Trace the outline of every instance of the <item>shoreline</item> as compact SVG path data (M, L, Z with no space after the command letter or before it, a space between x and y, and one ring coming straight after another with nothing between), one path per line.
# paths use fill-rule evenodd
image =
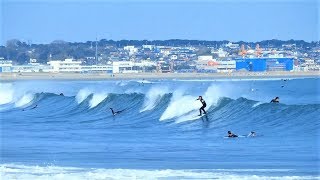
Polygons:
M240 79L244 78L248 79L252 78L252 79L256 78L260 79L269 78L296 78L319 77L320 72L316 71L302 72L276 72L271 71L267 72L243 72L221 73L148 73L116 74L100 74L96 73L94 74L86 73L88 74L72 73L0 73L0 82L4 81L27 80L119 80L142 79L203 79Z

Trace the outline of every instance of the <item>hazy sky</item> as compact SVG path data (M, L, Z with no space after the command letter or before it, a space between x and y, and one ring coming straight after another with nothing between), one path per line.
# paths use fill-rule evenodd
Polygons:
M56 0L52 3L48 0L1 0L1 36L0 41L2 45L9 39L15 38L36 43L49 43L54 40L81 41L94 40L96 36L100 38L119 40L123 39L150 40L181 39L247 41L257 41L269 39L279 39L283 40L294 39L300 39L308 41L319 40L319 0L210 0L171 0L144 1L140 0L108 0L102 1L96 0Z

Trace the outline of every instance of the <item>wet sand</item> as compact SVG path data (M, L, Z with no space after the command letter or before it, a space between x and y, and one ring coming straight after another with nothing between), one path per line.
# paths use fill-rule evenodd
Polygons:
M310 71L308 72L244 72L222 73L145 73L123 74L104 74L90 73L86 74L74 73L0 73L0 81L28 80L108 80L131 79L222 79L232 79L253 78L257 78L261 79L266 78L286 78L309 77L319 77L320 73L317 71Z

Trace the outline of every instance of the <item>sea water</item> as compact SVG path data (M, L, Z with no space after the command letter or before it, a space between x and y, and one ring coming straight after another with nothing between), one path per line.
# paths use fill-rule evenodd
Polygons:
M1 179L319 179L319 137L320 119L319 78L306 78L288 79L274 78L272 79L190 79L122 80L98 81L42 81L16 81L0 83L0 119L1 161L0 167ZM202 95L207 104L207 116L197 117L201 103L195 99ZM236 138L225 138L229 130L242 137ZM280 103L269 103L276 96L280 97ZM252 131L256 131L256 137L245 137ZM122 112L114 116L109 108Z

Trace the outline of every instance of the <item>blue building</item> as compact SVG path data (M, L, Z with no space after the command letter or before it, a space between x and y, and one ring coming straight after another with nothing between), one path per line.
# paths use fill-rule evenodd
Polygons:
M236 58L234 59L236 62L236 70L244 70L256 72L271 71L289 71L293 70L293 58Z

